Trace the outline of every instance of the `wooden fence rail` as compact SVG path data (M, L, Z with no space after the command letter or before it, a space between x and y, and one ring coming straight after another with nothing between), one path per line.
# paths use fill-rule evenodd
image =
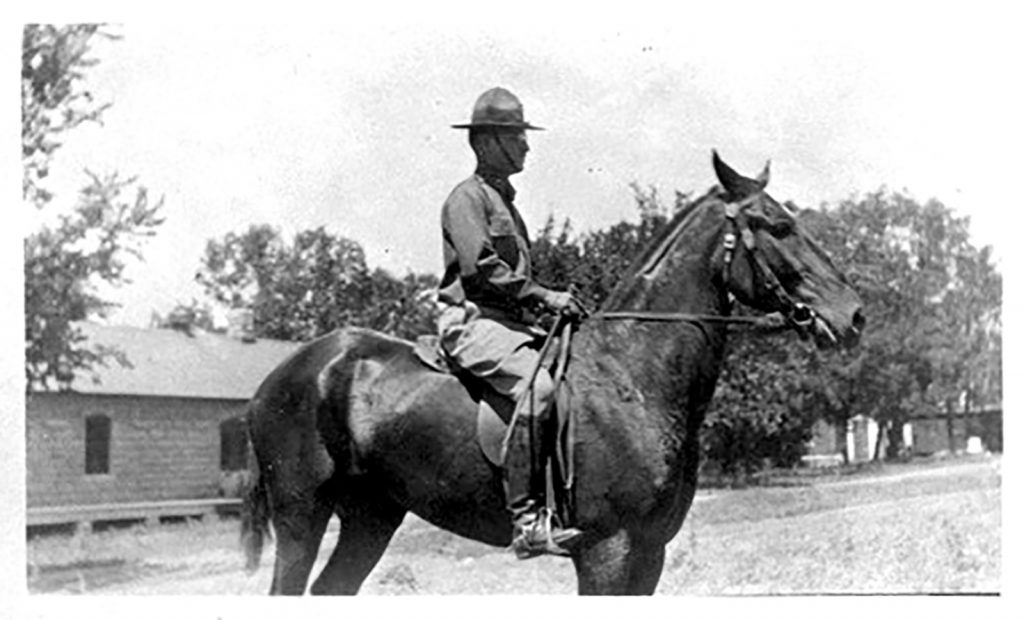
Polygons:
M48 525L68 523L89 523L97 521L109 521L139 519L157 519L161 517L177 517L204 516L208 514L238 512L241 507L241 499L214 498L210 499L178 500L107 504L32 507L27 508L27 526Z

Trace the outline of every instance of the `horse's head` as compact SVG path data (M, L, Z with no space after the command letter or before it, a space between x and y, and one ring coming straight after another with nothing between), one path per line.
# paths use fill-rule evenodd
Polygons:
M729 290L743 303L766 312L781 312L802 332L812 334L819 346L843 345L851 346L857 342L865 322L860 298L851 285L812 238L807 235L792 212L765 193L769 175L768 165L755 180L742 176L727 165L714 152L713 163L716 174L726 194L725 208L727 220L725 266Z

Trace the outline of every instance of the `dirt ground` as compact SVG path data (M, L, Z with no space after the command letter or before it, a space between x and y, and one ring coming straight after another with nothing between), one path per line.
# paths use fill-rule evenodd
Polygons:
M892 467L869 475L798 486L702 491L681 531L670 544L658 594L667 595L998 593L1001 588L1001 478L999 457L979 457L924 465ZM244 572L236 519L35 539L29 542L27 575L29 594L170 595L262 595L269 589L274 543L267 545L260 569L251 575ZM573 594L576 586L570 561L546 557L520 562L504 550L459 538L409 515L387 552L363 586L363 595L534 594ZM338 524L333 522L322 547L315 575L330 552Z

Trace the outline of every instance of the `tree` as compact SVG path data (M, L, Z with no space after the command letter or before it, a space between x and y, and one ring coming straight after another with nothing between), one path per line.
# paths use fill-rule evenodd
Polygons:
M55 152L63 143L64 135L72 129L88 121L99 122L102 114L111 104L95 104L89 91L82 89L83 71L99 62L88 57L89 41L93 36L115 38L101 31L98 24L73 25L62 27L29 24L23 28L22 86L23 192L25 198L41 208L54 197L43 185L43 181L48 175L51 160Z
M690 195L677 192L671 210L662 204L655 187L645 189L634 183L631 187L639 218L637 223L624 221L603 230L592 231L577 237L573 236L571 223L566 219L557 235L553 217L549 218L536 237L531 253L537 280L563 291L572 287L576 296L590 307L596 308L603 303L643 248L664 227L672 213L686 207L690 202Z
M875 418L888 432L889 457L900 452L903 424L915 415L929 411L952 410L952 405L963 393L994 402L1001 398L1000 334L1001 278L991 260L991 248L976 248L969 239L969 219L957 216L937 199L921 204L901 193L881 189L808 215L808 222L840 266L852 274L864 300L869 324L858 352L839 357L827 372L844 377L851 383L844 395L847 416L861 414Z
M797 342L788 334L767 334L737 330L730 335L725 363L717 385L715 395L703 425L702 448L705 459L715 463L722 474L737 478L745 478L767 466L788 467L799 463L806 441L810 439L812 425L817 417L805 403L807 387L806 378L811 375L809 350L813 346Z
M123 179L116 173L100 175L86 170L88 181L70 212L55 219L57 224L45 225L27 237L24 244L26 364L26 390L69 386L75 375L111 358L120 359L117 351L87 344L73 322L106 314L114 305L97 292L101 283L114 287L125 282L124 270L127 256L140 257L140 241L153 234L163 220L157 216L163 200L151 205L146 188L137 187L133 196L125 196L136 182L134 178ZM52 26L27 24L23 31L22 81L23 199L37 209L47 208L56 198L44 184L53 158L70 130L88 121L98 122L110 104L96 104L88 91L83 89L84 71L99 61L88 57L90 39L95 36L114 38L95 25Z
M434 311L428 295L438 284L435 276L410 274L399 280L380 268L371 272L366 263L362 247L352 240L329 233L322 227L298 233L290 243L282 238L279 231L267 225L256 225L241 233L229 233L222 238L209 240L196 278L212 299L229 308L250 308L253 312L255 336L289 340L307 340L337 328L350 325L367 327L405 338L434 331Z

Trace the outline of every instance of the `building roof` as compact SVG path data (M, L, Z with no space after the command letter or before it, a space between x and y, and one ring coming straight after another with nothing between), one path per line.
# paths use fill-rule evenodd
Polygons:
M301 343L261 339L249 342L236 338L197 329L190 334L179 330L100 325L95 323L76 323L91 344L113 348L125 354L129 365L123 366L113 359L79 374L70 386L72 390L80 393L165 396L229 399L250 399L263 380L278 364L299 347Z

